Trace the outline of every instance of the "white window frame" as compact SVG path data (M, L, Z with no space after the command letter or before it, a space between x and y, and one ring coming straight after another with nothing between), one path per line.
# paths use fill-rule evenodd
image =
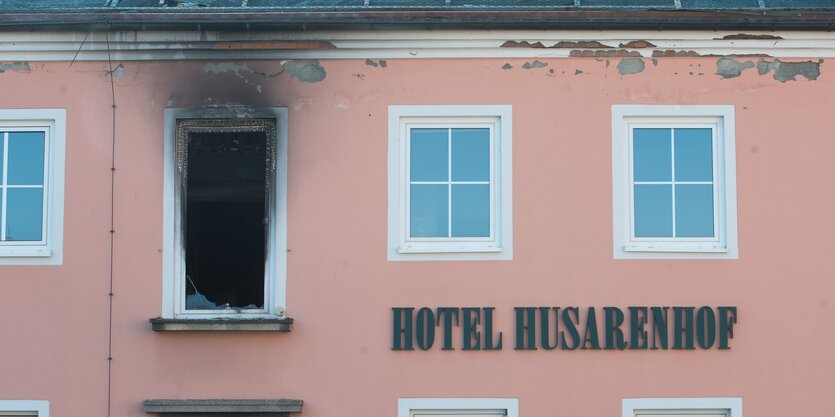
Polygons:
M40 131L45 133L44 167L43 238L40 242L9 241L0 243L0 265L61 265L63 261L63 235L66 127L66 109L0 109L0 147L5 143L5 132L18 131ZM4 158L8 158L7 149L3 152Z
M684 417L702 412L714 412L725 413L726 417L743 417L742 410L742 399L738 397L717 397L715 398L634 398L622 400L622 417L635 417L638 413L651 415L655 414L664 415L680 415Z
M734 105L612 105L612 114L613 246L614 259L738 259L735 136ZM631 134L634 127L658 127L669 128L710 127L714 135L714 229L717 235L712 238L635 238L633 224L633 204Z
M49 417L49 401L45 400L0 400L0 416L8 415L9 416L26 416Z
M421 413L418 415L451 415L462 414L494 417L495 416L518 417L518 398L399 398L398 403L398 412L397 417L413 417L415 412Z
M163 253L163 318L176 319L248 318L254 319L282 317L286 316L287 212L287 171L288 109L281 107L249 109L203 109L165 108L164 138ZM178 119L243 119L274 119L276 124L276 170L272 183L275 203L271 213L269 249L270 262L266 270L264 308L254 312L250 311L205 310L189 311L185 310L185 269L184 260L185 252L182 246L177 201L178 177L176 171L176 128Z
M388 261L414 260L511 260L513 256L512 218L512 107L508 105L390 105L389 110L388 174ZM408 200L408 132L411 127L431 127L454 128L487 127L491 129L490 169L491 201L491 238L409 238Z

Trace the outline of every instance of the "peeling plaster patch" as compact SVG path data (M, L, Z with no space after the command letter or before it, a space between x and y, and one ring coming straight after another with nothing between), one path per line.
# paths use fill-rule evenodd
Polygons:
M380 60L376 62L370 59L366 59L365 62L366 65L374 67L379 67L386 68L388 63L384 60Z
M726 79L739 77L744 70L750 68L754 68L754 63L751 61L738 62L736 59L724 57L717 60L717 67L716 74Z
M541 42L530 43L527 41L506 41L500 46L503 48L546 48Z
M323 80L326 76L326 70L320 65L318 60L289 60L287 61L282 61L281 66L288 74L302 82L315 83Z
M223 41L215 44L215 49L276 49L287 50L310 49L336 49L335 45L329 41L304 41L286 40L282 41L278 40L272 40L268 41Z
M363 80L365 79L365 75L362 73L355 73L351 75L361 80Z
M582 74L583 72L582 70L576 69L575 70L574 74L577 75Z
M606 45L601 43L597 41L560 41L552 46L552 48L565 48L569 49L586 48L612 48L612 46Z
M623 49L610 49L608 50L573 50L569 52L569 57L642 57L641 53L637 51L631 51Z
M31 68L28 62L19 61L5 64L0 62L0 73L8 71L15 71L30 72Z
M656 47L657 46L647 41L641 40L631 41L626 43L622 43L618 46L621 48L637 49L650 48Z
M651 61L653 65L653 66L657 66L658 64L658 60L654 58Z
M113 78L117 78L121 77L124 73L124 64L120 63L111 71L109 71L109 73Z
M642 59L634 58L625 58L618 63L617 67L620 74L623 75L635 74L644 71L645 67L645 63Z
M538 41L533 43L526 41L506 41L500 46L504 48L554 48L565 49L588 48L594 49L599 48L612 48L612 46L606 45L596 41L560 41L548 47Z
M204 72L209 73L219 74L228 72L232 72L239 76L241 72L253 73L253 71L248 64L244 63L239 65L232 62L221 62L219 63L208 63L204 65L203 70Z
M820 74L820 64L824 61L820 60L816 62L812 61L796 62L784 62L777 59L773 61L767 61L762 58L756 64L759 75L763 75L773 71L773 78L778 81L785 82L790 80L795 81L798 75L805 77L808 80L816 80Z
M503 70L509 70L513 68L513 66L511 64L507 63L505 63L502 67Z
M524 63L522 68L526 69L541 68L545 67L549 64L536 60L531 63L532 62L526 62Z
M654 50L652 54L653 57L698 57L702 55L694 51L674 50Z
M734 34L732 35L726 35L721 38L713 38L716 40L782 40L783 38L779 36L763 34L756 35L748 34Z

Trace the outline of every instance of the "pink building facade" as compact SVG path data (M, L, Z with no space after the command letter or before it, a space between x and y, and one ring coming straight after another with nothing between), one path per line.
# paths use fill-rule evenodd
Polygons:
M0 133L4 142L0 284L2 290L0 414L51 416L425 416L743 416L824 416L832 413L835 265L826 247L835 229L835 198L817 189L835 180L832 166L835 96L832 61L835 38L825 30L705 28L559 29L460 27L319 30L136 28L125 18L124 28L80 30L78 26L5 31L0 36Z

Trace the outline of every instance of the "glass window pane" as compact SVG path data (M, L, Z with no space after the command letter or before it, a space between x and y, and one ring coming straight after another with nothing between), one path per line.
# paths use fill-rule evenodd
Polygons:
M672 173L672 157L671 153L672 135L672 129L644 128L633 129L633 175L634 181L671 181Z
M448 185L420 184L410 186L410 237L448 237Z
M40 241L42 237L43 188L8 188L7 193L6 216L6 240L11 241Z
M673 222L672 217L672 185L642 184L634 185L634 203L635 237L673 237L672 226Z
M44 149L45 143L44 132L10 132L8 144L8 184L13 185L43 185L44 163Z
M713 168L712 129L706 128L683 128L681 129L675 129L675 173L676 181L712 181L713 177Z
M677 237L714 237L714 219L713 186L706 184L676 184L676 233Z
M468 185L454 184L452 190L452 237L490 237L490 186L487 184L466 184Z
M486 128L473 128L469 129L452 129L452 139L452 181L489 181L490 175L490 143L489 139L490 131Z
M448 181L448 171L449 129L421 129L411 129L410 134L410 181Z
M5 134L4 132L0 132L0 182L1 184L3 179L2 177L4 170L3 171L4 152L4 147L3 143Z

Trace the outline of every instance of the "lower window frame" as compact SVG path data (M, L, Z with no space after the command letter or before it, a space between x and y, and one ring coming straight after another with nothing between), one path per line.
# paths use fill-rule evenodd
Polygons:
M622 400L622 417L636 417L637 413L660 414L680 414L684 417L688 416L688 412L725 412L727 417L743 417L742 410L742 398L738 397L713 397L711 398L631 398Z
M518 417L518 398L400 398L398 401L398 410L397 417L412 417L415 411L433 413L453 412L467 410L490 411L504 411L504 417Z

